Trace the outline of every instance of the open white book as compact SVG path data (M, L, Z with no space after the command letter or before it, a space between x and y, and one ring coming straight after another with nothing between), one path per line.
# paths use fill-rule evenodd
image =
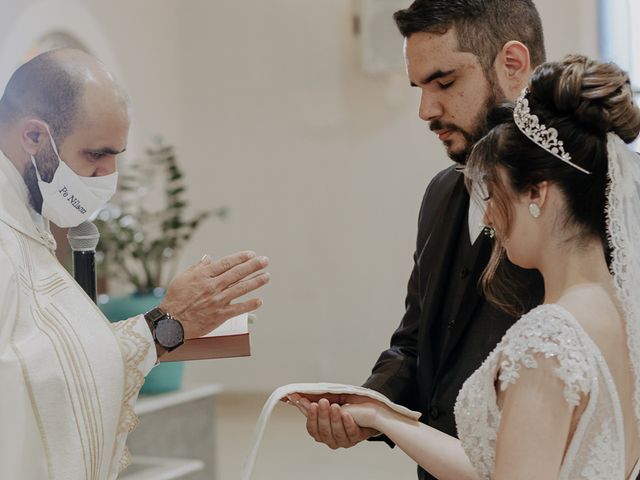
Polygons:
M367 397L380 402L397 412L413 420L419 420L421 413L411 410L401 405L394 403L381 393L367 388L350 385L330 383L297 383L283 386L275 390L271 395L265 404L258 420L254 433L251 445L242 471L240 476L241 480L250 480L260 443L270 416L273 410L280 400L293 393L307 394L311 395L332 394L353 394Z
M184 344L171 352L164 354L160 359L161 362L165 362L206 359L239 357L251 355L250 345L249 322L249 318L250 314L245 313L236 317L231 318L210 333L198 338L186 340Z

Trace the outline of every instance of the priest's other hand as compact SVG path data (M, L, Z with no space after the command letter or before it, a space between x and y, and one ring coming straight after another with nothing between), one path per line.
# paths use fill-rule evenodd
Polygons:
M169 286L165 298L159 307L182 323L184 329L185 339L196 338L208 333L232 317L255 310L262 305L262 299L256 298L236 303L231 302L261 287L270 281L270 275L263 271L269 263L268 257L258 256L253 251L243 251L225 257L219 260L214 261L207 255L199 262L173 279Z
M376 430L369 428L363 428L357 425L351 414L340 406L346 404L355 404L370 401L368 398L355 395L334 395L330 394L320 395L306 395L292 394L289 399L307 418L306 428L310 436L318 442L326 444L330 449L350 448L372 436L379 434Z

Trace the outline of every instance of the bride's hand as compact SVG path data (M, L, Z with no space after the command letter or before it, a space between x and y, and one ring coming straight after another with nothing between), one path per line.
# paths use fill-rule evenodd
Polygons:
M366 402L349 403L342 406L341 410L349 413L357 424L363 428L369 428L377 431L381 431L380 425L382 416L389 410L387 406L374 400L368 399Z

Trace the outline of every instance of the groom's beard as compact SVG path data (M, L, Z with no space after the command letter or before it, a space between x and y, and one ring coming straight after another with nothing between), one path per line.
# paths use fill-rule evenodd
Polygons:
M43 181L50 182L53 178L54 173L57 168L59 161L50 144L47 144L42 151L36 153L34 156L35 161L38 166L38 170ZM37 213L42 214L42 209L43 199L38 184L35 168L29 158L29 161L23 173L23 177L29 193L29 201L32 207Z
M454 152L447 148L447 154L452 160L461 165L465 165L469 155L475 144L488 133L488 117L489 111L506 98L495 77L495 73L493 71L485 73L489 84L489 94L480 110L476 115L472 123L473 127L469 132L453 124L444 123L438 120L433 121L430 125L430 130L440 130L445 129L451 131L458 132L464 137L464 145L462 149Z

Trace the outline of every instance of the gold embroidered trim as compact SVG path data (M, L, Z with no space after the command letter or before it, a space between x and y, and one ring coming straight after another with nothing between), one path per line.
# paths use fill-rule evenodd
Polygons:
M132 458L129 450L127 446L125 445L124 449L123 454L119 462L118 470L118 474L119 474L129 466L132 462Z
M118 322L112 325L120 346L126 364L125 381L125 386L121 414L118 426L117 435L128 435L138 426L139 420L134 411L135 401L144 381L144 376L139 367L146 357L150 346L147 340L135 331L135 325L139 318L134 318ZM126 445L119 463L119 473L131 463L131 457Z

